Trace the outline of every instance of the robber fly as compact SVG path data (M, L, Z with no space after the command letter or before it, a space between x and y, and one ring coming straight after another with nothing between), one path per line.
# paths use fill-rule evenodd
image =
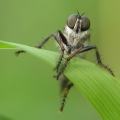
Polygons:
M69 91L73 85L73 83L69 81L67 77L64 75L64 71L68 63L71 59L79 54L83 53L90 50L94 49L96 54L97 61L99 65L108 70L109 73L110 71L110 74L114 76L114 75L111 69L107 66L102 63L97 47L93 45L89 45L90 35L89 29L90 27L90 20L82 14L80 16L79 11L77 14L73 14L68 17L66 26L65 26L63 34L59 29L56 34L51 34L47 37L37 46L35 47L40 49L51 37L53 37L57 43L59 47L61 52L59 58L59 59L54 69L57 73L56 76L54 76L58 81L58 78L61 82L61 86L62 90L64 90L61 106L59 112L62 112L65 104L65 100ZM62 60L65 54L69 55L68 56L65 60L63 64L62 63ZM14 53L18 56L20 52L21 53L26 52L22 50L18 51ZM61 63L62 65L61 69L59 70Z

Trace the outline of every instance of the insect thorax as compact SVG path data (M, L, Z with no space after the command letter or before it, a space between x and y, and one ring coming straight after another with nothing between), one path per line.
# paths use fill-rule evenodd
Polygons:
M78 46L82 45L87 46L89 44L90 34L89 30L83 31L82 33L82 31L76 34L75 32L66 25L64 31L64 35L66 38L69 46L66 46L64 43L65 51L68 55L69 54L73 53L76 49L76 46Z

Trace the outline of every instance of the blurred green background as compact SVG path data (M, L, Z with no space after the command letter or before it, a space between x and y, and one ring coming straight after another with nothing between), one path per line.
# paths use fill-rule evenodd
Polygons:
M119 75L120 67L119 68L120 60L120 39L120 23L119 25L120 18L119 14L120 8L120 1L118 0L114 1L110 0L71 0L53 0L49 1L43 0L0 0L0 39L6 41L13 42L30 45L32 46L36 45L44 38L48 35L57 31L58 29L63 30L64 26L66 23L67 17L71 14L76 13L76 9L78 9L80 13L84 13L90 19L91 23L91 44L98 46L99 51L101 55L103 62L111 67L115 74L118 79L120 79L120 73ZM61 96L59 93L59 87L58 82L51 77L55 74L52 69L42 61L35 57L26 53L25 55L23 54L16 58L14 55L15 50L0 50L0 113L0 120L69 120L102 120L98 114L92 106L82 94L74 87L71 90L68 96L67 101L63 114L57 114L60 106ZM43 48L46 49L57 51L57 49L55 46L54 40L50 40L46 46ZM96 63L95 53L94 51L89 53L87 58L92 62Z

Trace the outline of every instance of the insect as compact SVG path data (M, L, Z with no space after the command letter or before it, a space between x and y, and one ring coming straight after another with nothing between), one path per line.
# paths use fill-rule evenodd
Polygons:
M73 14L68 17L66 25L63 33L59 30L58 30L56 34L51 34L42 41L36 48L40 49L51 37L53 37L57 43L60 49L60 53L61 52L57 63L54 69L55 70L57 74L54 76L57 80L59 79L61 83L61 89L64 90L61 106L59 112L62 112L64 107L66 98L70 89L72 88L73 84L73 83L69 81L67 77L64 75L64 71L68 63L71 59L79 54L86 52L90 50L94 49L96 54L96 57L98 64L99 65L104 68L107 69L110 74L114 76L114 74L110 68L102 63L97 47L93 45L89 45L90 35L90 30L89 32L90 24L90 20L82 14L80 15L78 11L77 10L77 14ZM60 70L59 70L61 63L62 65L62 60L65 54L69 55L68 56L65 60ZM16 57L17 56L21 53L26 52L22 50L15 52Z

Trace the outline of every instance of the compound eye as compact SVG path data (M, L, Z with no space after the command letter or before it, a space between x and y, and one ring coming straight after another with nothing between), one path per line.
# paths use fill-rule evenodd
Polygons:
M88 30L90 26L90 22L88 18L84 16L82 16L81 19L82 21L81 26L81 30L84 31Z
M69 16L67 22L67 26L72 29L73 29L77 19L77 16L79 15L73 14Z

